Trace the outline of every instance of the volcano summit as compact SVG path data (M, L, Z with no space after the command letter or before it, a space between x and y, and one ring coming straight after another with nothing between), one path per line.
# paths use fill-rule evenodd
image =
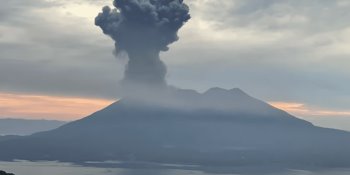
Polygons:
M115 8L105 7L95 20L95 24L115 41L116 53L126 52L129 58L121 88L122 98L104 109L82 119L72 122L52 131L37 133L30 136L5 139L0 139L0 160L12 160L16 159L33 160L54 160L79 163L90 161L151 162L160 163L205 166L236 166L240 165L281 166L288 168L303 167L350 167L350 133L343 131L317 127L306 121L297 118L264 102L254 98L237 88L229 90L218 88L213 88L203 93L171 87L165 82L166 68L159 56L159 52L168 50L168 45L178 40L177 32L190 18L189 9L183 0L114 0Z
M310 123L296 118L286 113L248 95L239 89L226 90L218 88L213 88L202 94L197 93L193 91L174 89L172 94L164 94L165 102L169 98L175 98L172 104L166 104L161 101L135 101L131 99L123 99L111 105L106 108L78 121L72 122L54 130L35 134L27 137L16 138L0 142L0 160L22 159L27 160L55 160L80 163L87 161L100 161L115 160L129 162L150 162L192 165L226 165L230 166L245 165L273 165L284 166L289 168L314 166L325 167L341 167L350 165L350 134L344 131L315 127Z

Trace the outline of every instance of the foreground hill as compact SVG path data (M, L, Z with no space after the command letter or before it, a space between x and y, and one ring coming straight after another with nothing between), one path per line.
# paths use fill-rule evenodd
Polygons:
M75 162L117 160L122 161L138 161L166 163L210 165L276 165L289 167L302 166L335 167L343 167L350 166L350 133L343 131L317 127L306 121L299 119L269 105L248 95L239 89L226 90L218 88L214 88L202 94L193 91L177 90L154 100L147 100L123 99L83 119L69 123L57 129L32 135L27 137L16 138L0 142L0 160L20 159L33 160L55 160Z

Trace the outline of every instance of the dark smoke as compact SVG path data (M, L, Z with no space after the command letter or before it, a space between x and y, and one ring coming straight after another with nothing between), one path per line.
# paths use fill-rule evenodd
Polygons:
M165 78L166 72L166 67L160 59L159 55L161 51L168 51L168 45L178 40L177 32L190 18L188 6L182 2L184 0L114 0L114 10L107 6L104 7L102 13L99 13L95 20L95 24L101 28L105 34L111 36L115 43L116 52L125 51L129 57L129 61L125 73L123 84L138 84L156 86L165 86L166 84Z

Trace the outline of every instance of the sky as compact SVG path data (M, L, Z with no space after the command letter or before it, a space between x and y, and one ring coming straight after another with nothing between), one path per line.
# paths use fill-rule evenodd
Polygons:
M181 88L192 89L202 92L212 87L232 88L237 87L251 95L297 116L321 125L350 130L350 48L350 1L345 0L184 0L190 6L192 19L179 31L180 40L170 46L170 51L161 53L161 57L168 67L167 82ZM94 19L104 5L112 5L112 0L7 0L0 3L0 118L36 118L72 120L83 117L111 103L118 98L115 93L115 88L122 77L127 60L123 57L117 58L113 55L114 44L112 39L102 33L100 28L94 25Z

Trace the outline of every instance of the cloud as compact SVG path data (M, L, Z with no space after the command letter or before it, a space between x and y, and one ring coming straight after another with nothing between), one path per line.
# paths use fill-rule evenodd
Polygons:
M26 1L16 0L13 0L9 1L3 1L1 2L0 11L0 24L5 22L10 18L15 18L17 14L22 12L25 11L38 8L46 8L51 6L51 4L46 1L42 0L30 0Z
M350 81L349 77L350 71L346 67L350 62L348 58L350 54L346 48L350 41L348 32L350 24L345 18L350 15L349 6L339 5L339 1L264 1L244 0L226 1L222 0L216 1L204 1L193 0L190 4L193 18L185 28L180 43L175 45L172 52L165 54L167 64L171 65L169 69L171 83L179 82L193 88L204 90L211 86L219 86L228 88L237 86L264 100L301 101L325 108L331 108L336 110L349 108L349 95ZM175 59L175 57L183 57L184 59ZM200 74L195 72L205 72ZM194 82L190 80L199 80Z
M226 88L239 87L256 97L268 101L297 101L333 111L347 111L350 105L349 49L350 39L349 2L342 0L312 0L308 1L246 0L184 0L191 8L192 19L179 32L180 40L172 45L170 51L160 55L168 67L168 83L181 87L203 91L211 87L218 86ZM114 97L113 88L123 76L123 64L119 64L112 54L113 42L106 36L101 35L100 30L94 26L91 15L99 13L101 5L108 4L113 1L56 0L52 1L32 0L13 0L1 2L0 19L0 90L17 92L104 97ZM80 14L74 13L86 7L90 10Z
M262 1L252 0L235 0L228 2L221 0L218 1L206 1L206 3L199 3L199 1L195 1L195 5L199 6L198 9L203 9L210 10L209 13L202 12L201 14L204 18L213 21L217 24L217 27L225 28L230 27L239 27L252 28L260 30L278 31L283 30L295 30L304 31L310 33L315 33L344 28L344 27L348 26L344 20L349 17L348 8L350 7L344 3L344 1L311 0L307 1L301 1L287 0L283 1L275 0L266 0ZM210 15L213 13L217 15Z
M93 19L86 19L66 13L64 6L54 3L49 3L44 7L41 5L44 1L32 0L19 5L22 10L17 12L13 11L9 12L9 16L0 23L0 49L1 53L0 60L0 74L1 91L12 92L23 92L66 95L95 96L110 98L115 98L113 90L117 83L118 78L122 77L123 65L119 65L111 53L113 43L106 37L101 36L99 30L93 24ZM17 4L5 3L7 9ZM100 7L96 7L94 14L98 13ZM80 23L77 27L76 23Z

